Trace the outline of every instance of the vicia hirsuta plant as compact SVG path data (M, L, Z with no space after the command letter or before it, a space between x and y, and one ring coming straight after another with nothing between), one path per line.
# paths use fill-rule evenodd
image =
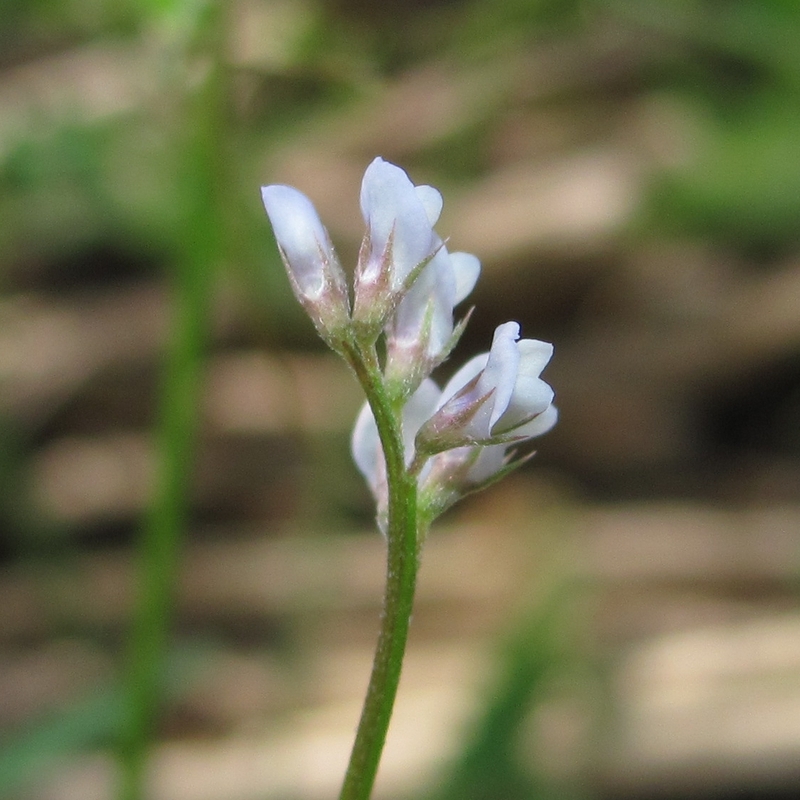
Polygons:
M371 678L340 800L366 800L371 795L398 685L412 608L421 545L433 520L462 496L491 484L526 461L529 455L518 455L516 446L549 430L557 420L552 388L539 377L552 355L552 344L519 337L519 324L510 321L497 327L489 352L470 359L441 390L429 376L451 353L465 327L468 315L456 324L453 310L472 292L480 271L479 260L471 254L449 251L434 229L442 208L442 195L430 185L415 186L403 170L377 157L367 168L362 182L360 204L366 230L355 271L352 304L347 281L328 234L308 197L289 185L263 186L262 196L293 290L327 344L348 362L368 399L356 422L352 438L352 453L376 500L378 525L388 541L387 580L381 628Z

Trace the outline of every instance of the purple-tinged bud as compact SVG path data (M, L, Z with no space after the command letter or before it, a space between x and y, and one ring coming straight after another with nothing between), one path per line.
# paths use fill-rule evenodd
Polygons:
M264 206L272 224L275 237L295 295L304 307L322 336L331 347L338 350L342 342L348 338L350 329L349 301L345 277L327 232L310 200L295 188L284 185L270 185L261 188Z
M354 321L366 338L377 337L389 315L416 278L416 274L435 254L442 242L432 230L441 210L442 198L438 191L429 186L415 186L404 170L377 157L365 171L361 189L360 204L367 231L362 245L355 277L355 296Z

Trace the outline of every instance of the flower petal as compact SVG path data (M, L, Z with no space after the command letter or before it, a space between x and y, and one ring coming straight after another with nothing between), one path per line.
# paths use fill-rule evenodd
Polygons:
M383 457L376 424L369 404L365 402L360 411L354 427L351 439L351 452L355 462L376 497L378 493L378 487L385 479Z
M492 434L500 434L513 430L519 425L532 416L541 414L551 405L554 395L552 388L544 381L537 377L518 375L507 409L492 427Z
M426 185L420 185L415 187L415 191L426 212L431 227L436 224L440 216L443 205L443 199L441 193L433 187Z
M403 438L407 466L413 461L414 451L414 440L420 428L430 417L434 412L440 399L441 391L434 381L428 378L422 382L416 391L412 394L403 410Z
M377 157L368 167L363 178L360 203L363 216L368 228L371 251L365 277L373 280L381 268L384 254L391 238L393 271L392 278L392 289L398 289L415 266L430 256L436 245L432 228L426 207L408 176L402 169ZM430 207L431 197L430 192L422 192L425 201Z
M276 239L283 253L287 266L291 271L299 288L304 295L310 298L317 297L324 288L326 263L331 264L337 263L328 235L311 201L302 193L293 187L282 185L262 186L262 200L273 227Z
M392 326L391 335L407 346L413 342L421 341L427 317L430 313L430 327L425 344L427 357L435 358L447 344L453 331L453 310L456 288L455 277L446 251L443 246L424 268L408 292L398 306Z
M480 447L480 451L477 458L470 468L467 474L467 483L474 485L481 484L497 473L506 464L506 453L508 446L507 444L499 444Z
M496 328L486 367L478 383L481 395L493 390L494 394L489 424L492 428L506 410L511 399L516 381L520 358L517 343L519 336L519 325L515 322L507 322Z
M553 345L549 343L538 340L528 339L522 339L517 344L520 353L521 359L519 370L519 374L529 375L534 377L538 377L553 355Z
M517 375L513 391L505 411L492 427L492 434L501 434L512 430L533 416L541 414L551 405L554 395L552 388L538 376L552 357L553 348L551 344L537 340L523 339L516 343L520 358Z
M479 259L475 256L469 253L457 252L450 254L450 261L455 275L456 287L455 300L454 305L461 303L472 291L479 277L481 268Z
M557 423L559 414L556 407L550 404L543 412L528 422L515 429L514 434L521 437L528 438L536 437L548 432Z

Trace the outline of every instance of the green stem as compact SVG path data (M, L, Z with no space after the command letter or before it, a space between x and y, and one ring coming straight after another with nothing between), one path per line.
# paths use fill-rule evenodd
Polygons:
M368 800L375 780L398 688L408 634L418 570L416 480L406 469L401 428L386 391L374 358L352 353L351 362L363 387L374 415L386 462L388 488L387 559L387 577L381 626L369 684L355 740L339 800Z
M174 320L161 395L158 446L158 470L153 501L143 527L139 548L139 571L138 592L129 647L126 704L119 751L121 772L118 796L121 800L138 800L144 796L146 762L161 700L166 648L173 613L173 597L187 517L191 476L189 468L194 456L205 337L214 270L219 252L219 196L221 167L221 66L219 58L193 98L187 111L189 140L183 142L179 181L184 208L174 282ZM205 48L216 57L219 53L219 3L204 22Z

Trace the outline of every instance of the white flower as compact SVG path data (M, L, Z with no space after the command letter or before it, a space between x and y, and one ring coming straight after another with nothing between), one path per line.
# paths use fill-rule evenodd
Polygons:
M262 200L273 227L276 240L294 292L311 317L323 337L334 347L349 326L349 302L345 278L327 232L310 200L298 190L286 185L262 186Z
M402 423L406 467L415 464L422 512L431 520L463 495L486 485L524 462L526 457L516 458L510 450L514 444L546 433L557 421L557 409L552 405L553 391L539 376L552 354L552 345L532 340L518 340L519 326L513 322L498 326L490 352L474 358L453 376L442 392L431 379L425 379L404 406ZM370 409L366 404L358 417L352 439L352 451L357 465L367 481L378 503L378 521L385 523L388 495L385 463L376 425Z
M555 424L557 413L552 404L554 391L539 376L553 354L552 345L537 340L519 339L519 324L509 321L496 329L490 353L474 357L451 378L442 393L444 400L437 412L423 427L417 439L417 449L430 453L470 444L492 445L522 440L543 434Z

